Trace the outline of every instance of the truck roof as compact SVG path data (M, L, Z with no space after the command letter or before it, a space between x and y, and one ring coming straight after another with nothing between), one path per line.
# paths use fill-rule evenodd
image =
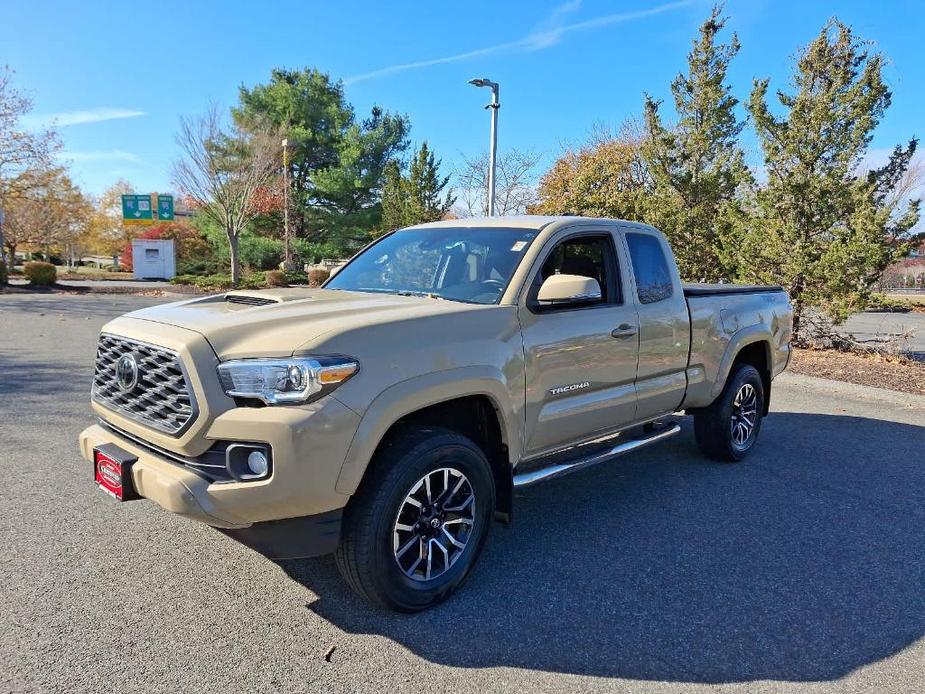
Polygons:
M604 225L610 225L617 224L653 230L651 226L633 221L618 219L586 217L574 215L511 215L513 216L473 217L443 220L409 227L418 229L431 228L473 227L486 228L519 228L540 230L552 224L596 223Z

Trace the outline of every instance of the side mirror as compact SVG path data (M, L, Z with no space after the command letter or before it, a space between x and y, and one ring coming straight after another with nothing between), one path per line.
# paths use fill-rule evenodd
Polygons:
M558 306L600 301L602 297L601 287L596 279L578 275L558 274L549 276L540 287L537 300L541 306Z

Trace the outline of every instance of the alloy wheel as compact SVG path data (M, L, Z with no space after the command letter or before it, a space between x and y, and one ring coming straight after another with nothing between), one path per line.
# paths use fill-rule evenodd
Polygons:
M731 418L731 434L733 445L742 450L749 447L754 437L758 417L757 410L758 399L755 387L749 383L745 383L738 390L734 400Z
M476 500L473 487L465 475L456 468L443 467L426 474L413 485L400 506L393 527L393 555L401 571L409 578L416 581L433 580L448 571L463 553L472 534L476 516Z

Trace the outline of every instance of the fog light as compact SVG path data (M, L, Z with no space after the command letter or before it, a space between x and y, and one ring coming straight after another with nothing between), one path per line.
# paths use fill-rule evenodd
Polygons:
M252 451L247 458L247 464L248 468L253 475L260 477L265 475L268 471L268 460L265 454L260 451Z
M268 446L260 444L230 443L226 449L226 469L233 479L240 481L248 481L266 478L270 475L272 464L272 455L271 450Z

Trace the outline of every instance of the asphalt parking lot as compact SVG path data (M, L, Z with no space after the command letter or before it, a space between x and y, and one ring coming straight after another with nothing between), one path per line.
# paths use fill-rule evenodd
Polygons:
M120 506L93 488L90 469L77 453L76 436L91 419L88 395L97 330L109 317L165 299L127 296L0 295L0 586L0 691L22 692L338 692L342 691L921 692L925 676L925 398L791 375L780 378L758 450L744 465L717 465L700 458L688 423L682 435L640 454L519 493L512 527L495 525L478 566L462 592L435 610L411 617L374 610L345 589L330 558L275 564L207 527L168 514L146 500Z

